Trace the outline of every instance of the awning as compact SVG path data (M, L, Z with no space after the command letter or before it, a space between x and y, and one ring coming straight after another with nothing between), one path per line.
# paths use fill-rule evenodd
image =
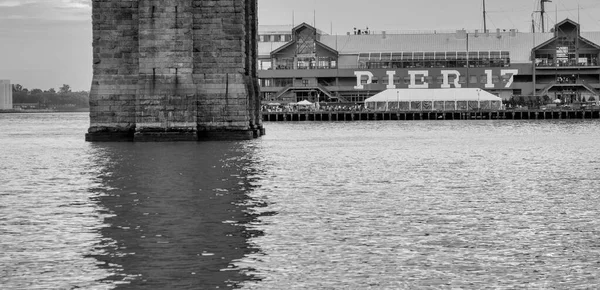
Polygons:
M492 94L478 88L453 88L449 89L389 89L375 95L365 100L365 103L372 102L403 102L438 101L502 101L502 99Z

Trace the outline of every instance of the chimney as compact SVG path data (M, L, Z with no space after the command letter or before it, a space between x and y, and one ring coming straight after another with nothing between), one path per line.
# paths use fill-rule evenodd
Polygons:
M456 33L456 38L459 39L465 39L467 38L467 34L466 30L462 29L461 30L457 30Z

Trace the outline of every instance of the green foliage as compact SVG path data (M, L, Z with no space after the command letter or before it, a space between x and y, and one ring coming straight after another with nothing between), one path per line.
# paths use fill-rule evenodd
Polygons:
M19 92L23 90L23 87L19 84L16 84L12 85L13 94L15 92Z
M69 85L67 84L63 84L63 85L59 90L59 94L67 94L71 92L71 89Z
M18 84L14 84L13 87L13 103L39 103L41 108L62 108L66 107L71 108L89 108L89 92L86 91L72 92L69 85L65 84L59 89L59 93L57 93L53 87L43 92L41 89L33 89L30 91Z

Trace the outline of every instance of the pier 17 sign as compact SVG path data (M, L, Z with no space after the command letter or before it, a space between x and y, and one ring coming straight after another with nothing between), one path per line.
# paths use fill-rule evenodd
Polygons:
M511 88L514 81L514 76L519 74L519 69L473 69L473 72L468 74L469 79L461 74L460 70L450 70L440 69L438 74L433 70L420 70L386 71L380 83L378 78L376 83L385 84L387 89L405 88L416 89L441 88L460 88L469 81L471 83L482 84L485 89L507 89ZM376 78L373 72L369 71L355 71L354 73L358 84L353 89L360 90L365 89L365 85L373 84Z

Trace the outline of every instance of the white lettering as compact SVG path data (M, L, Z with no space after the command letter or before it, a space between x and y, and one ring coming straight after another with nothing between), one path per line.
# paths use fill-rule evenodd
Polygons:
M386 88L389 89L396 89L396 87L394 83L394 77L396 73L396 71L387 71L388 79L388 84Z
M492 70L485 70L485 74L487 75L487 83L485 84L485 88L493 88L495 87L493 83Z
M410 84L407 88L414 89L425 89L429 88L429 84L425 81L425 77L429 77L429 71L407 71L410 76ZM422 84L417 85L416 82L416 78L417 74L421 76L421 82Z
M508 74L511 74L510 78L505 87L506 88L510 88L512 85L514 81L514 76L519 74L519 71L515 69L509 69L505 70L501 70L501 76L504 76Z
M449 83L449 75L451 74L455 75L455 78L453 83L456 88L461 88L461 86L459 82L460 75L461 75L459 71L455 70L442 70L441 72L443 76L443 83L441 86L441 88L451 88L450 84Z
M415 71L408 71L407 73L410 78L410 83L407 88L414 89L426 89L430 88L430 84L428 83L426 78L430 77L430 72L427 70L417 70ZM441 88L445 89L453 87L459 88L463 87L460 83L461 72L458 70L440 70L443 81ZM363 90L365 89L364 85L372 84L375 78L374 72L366 71L355 71L354 73L357 79L357 83L354 89L359 90ZM508 79L504 88L510 88L514 82L514 76L519 74L519 70L515 69L502 69L500 72L500 76L504 79ZM395 89L403 86L397 84L394 79L401 71L386 71L388 82L385 84L387 89ZM486 79L484 87L488 89L496 88L496 84L494 84L495 70L489 69L484 71ZM450 81L450 75L456 76L451 83ZM406 75L402 74L403 78Z
M354 89L360 90L364 89L364 87L362 83L362 77L367 76L367 79L366 84L371 84L374 76L373 73L372 73L368 71L355 71L355 73L354 73L357 78L357 86L354 87Z

